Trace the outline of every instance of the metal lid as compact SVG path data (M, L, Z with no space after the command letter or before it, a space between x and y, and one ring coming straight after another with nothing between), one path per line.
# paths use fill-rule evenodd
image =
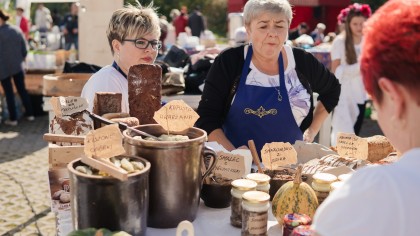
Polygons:
M252 190L256 188L257 184L255 181L246 179L238 179L231 182L232 186L232 187L238 190Z
M247 175L246 178L254 181L258 183L256 184L268 184L271 178L268 175L260 173L251 173Z
M245 192L242 196L242 200L246 202L253 203L268 203L270 198L270 195L267 193L260 191L247 191L249 192Z

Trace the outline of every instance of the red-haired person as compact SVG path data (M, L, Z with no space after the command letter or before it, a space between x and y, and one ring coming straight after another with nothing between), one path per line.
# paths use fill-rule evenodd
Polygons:
M365 43L361 58L361 69L365 86L372 99L378 114L378 122L384 133L394 146L402 155L400 160L396 163L384 166L370 166L357 171L352 177L345 181L343 186L335 190L322 204L317 210L312 227L316 230L317 234L324 236L384 235L397 236L419 235L420 219L419 215L420 209L420 121L420 57L420 0L389 0L368 21L365 28Z
M344 25L344 29L343 33L336 37L333 42L331 49L331 70L339 80L341 85L341 92L338 104L334 110L332 117L332 121L331 144L335 146L338 132L354 133L357 135L360 131L363 120L367 97L363 84L361 76L359 59L363 41L363 23L370 17L371 13L370 7L366 4L362 4L354 3L341 11L338 17L338 23Z

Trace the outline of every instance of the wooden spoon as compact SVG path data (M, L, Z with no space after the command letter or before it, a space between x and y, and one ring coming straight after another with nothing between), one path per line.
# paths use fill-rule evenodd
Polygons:
M255 144L253 140L249 140L248 143L249 148L251 152L254 162L257 166L258 168L258 172L260 173L264 173L260 163L260 161L256 148Z

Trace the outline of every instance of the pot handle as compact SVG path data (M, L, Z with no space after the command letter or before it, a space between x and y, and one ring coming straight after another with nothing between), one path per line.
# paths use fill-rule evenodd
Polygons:
M212 148L205 146L203 158L204 158L204 163L201 163L205 166L202 168L206 168L206 170L202 176L202 180L203 180L212 172L216 165L217 159L217 155L215 151ZM208 169L207 167L208 165Z

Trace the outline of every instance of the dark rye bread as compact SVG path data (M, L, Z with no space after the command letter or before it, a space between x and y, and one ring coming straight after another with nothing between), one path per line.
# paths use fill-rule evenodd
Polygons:
M122 94L120 93L104 92L96 92L95 95L94 99L94 103L92 112L100 116L101 116L107 113L120 113L122 110L122 105L121 107L122 99Z
M122 109L122 95L121 93L105 92L96 92L95 94L93 108L92 112L97 115L101 116L108 113L121 113ZM96 120L94 120L94 125L95 129L96 129L101 127L101 122Z
M138 118L140 124L153 124L157 122L153 118L155 112L161 108L161 91L162 81L161 83L162 76L161 72L162 70L159 65L141 64L130 67L128 74L128 94L129 102L130 116Z

